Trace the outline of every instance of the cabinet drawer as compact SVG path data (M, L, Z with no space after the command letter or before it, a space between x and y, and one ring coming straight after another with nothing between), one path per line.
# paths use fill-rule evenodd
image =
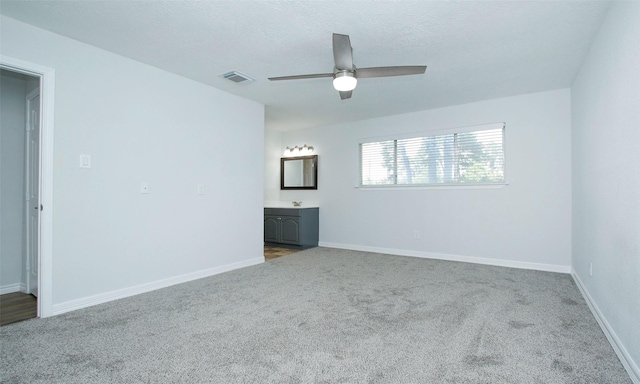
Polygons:
M301 209L297 208L264 208L264 213L265 215L274 216L292 216L299 217Z

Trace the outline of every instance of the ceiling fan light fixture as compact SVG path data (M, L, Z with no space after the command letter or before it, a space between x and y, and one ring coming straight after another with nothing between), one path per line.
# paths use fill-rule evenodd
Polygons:
M356 88L357 80L352 72L344 71L340 71L342 72L338 72L334 75L333 84L334 88L338 91L342 92L351 91Z

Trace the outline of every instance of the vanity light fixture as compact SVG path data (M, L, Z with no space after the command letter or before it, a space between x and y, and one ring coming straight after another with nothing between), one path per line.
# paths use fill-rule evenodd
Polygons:
M314 147L305 145L301 146L302 147L294 146L293 148L287 147L286 148L284 152L284 156L304 156L312 154L314 151Z

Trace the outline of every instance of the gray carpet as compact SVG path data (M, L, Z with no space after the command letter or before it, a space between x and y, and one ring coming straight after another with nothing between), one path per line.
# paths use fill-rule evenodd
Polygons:
M574 383L631 383L629 378L569 275L321 248L315 248L258 265L46 319L35 319L0 328L1 344L0 382L5 383Z

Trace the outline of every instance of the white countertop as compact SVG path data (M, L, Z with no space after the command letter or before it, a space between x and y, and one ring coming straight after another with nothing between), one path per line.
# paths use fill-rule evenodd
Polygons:
M264 201L264 208L319 208L319 205L315 202L308 202L302 201L302 204L299 206L294 206L292 201Z

